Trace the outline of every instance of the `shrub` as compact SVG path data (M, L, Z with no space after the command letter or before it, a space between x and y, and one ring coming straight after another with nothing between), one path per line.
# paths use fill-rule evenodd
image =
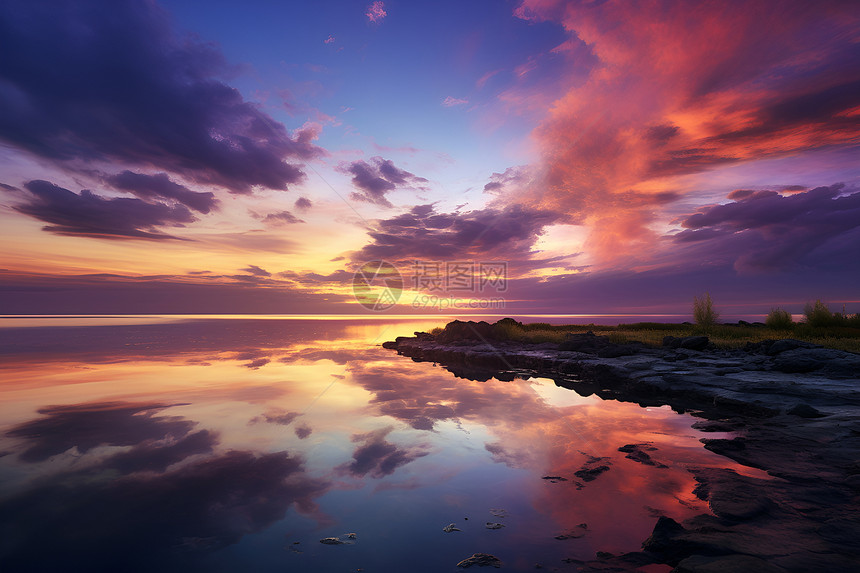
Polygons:
M439 327L434 327L434 328L430 330L429 334L436 336L442 333L443 332L443 328Z
M787 311L776 307L770 310L765 321L766 326L779 330L790 330L794 325L791 314Z
M813 327L819 327L836 326L839 321L821 300L816 300L815 303L807 303L804 309L805 319L806 323Z
M704 298L694 297L693 310L693 314L696 324L703 328L707 328L715 325L719 317L719 313L714 309L712 300L709 293L706 293Z

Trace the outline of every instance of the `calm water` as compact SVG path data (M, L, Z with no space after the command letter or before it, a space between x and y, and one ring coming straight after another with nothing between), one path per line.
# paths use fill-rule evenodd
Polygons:
M709 509L694 496L689 466L741 467L702 448L692 418L669 410L583 397L544 379L478 382L459 379L433 364L412 362L378 346L384 341L441 324L425 320L173 319L168 321L104 319L4 322L0 332L0 566L3 571L358 571L456 571L456 563L477 551L498 555L507 571L531 571L538 562L551 570L567 557L589 559L598 551L636 551L661 514L681 520ZM626 459L619 446L647 442L658 468ZM611 467L591 482L580 481L574 472L603 465ZM338 537L342 545L320 544L325 537ZM502 529L487 529L486 522L504 524ZM543 476L563 476L567 481L544 480ZM577 538L554 538L571 530ZM452 522L460 531L442 532Z

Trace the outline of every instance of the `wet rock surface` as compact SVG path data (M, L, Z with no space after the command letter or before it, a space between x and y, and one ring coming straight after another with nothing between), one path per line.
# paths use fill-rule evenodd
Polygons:
M484 567L489 566L499 568L502 566L502 562L496 557L490 554L482 553L475 553L470 557L458 562L457 567L468 568L475 566Z
M636 345L614 345L604 337L587 334L572 336L559 345L531 345L491 339L494 324L471 339L451 339L445 343L430 335L401 339L384 345L418 361L434 361L458 376L478 380L547 377L578 394L637 403L644 407L666 405L702 418L694 427L705 432L734 432L734 438L703 439L705 447L742 464L766 471L772 479L754 479L725 469L689 468L696 480L695 495L708 502L713 514L700 515L681 523L660 516L641 551L620 555L604 554L592 561L575 561L580 571L631 570L653 563L669 564L679 572L740 571L856 571L860 552L860 355L817 347L798 340L765 341L734 350L721 350L699 340L683 343L676 339L659 348ZM660 464L647 444L627 444L618 449L634 462ZM607 463L592 459L575 474L584 483L610 469ZM456 328L472 331L468 322Z

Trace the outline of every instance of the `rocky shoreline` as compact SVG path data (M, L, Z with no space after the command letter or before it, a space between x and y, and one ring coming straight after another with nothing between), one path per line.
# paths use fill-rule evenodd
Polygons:
M661 516L640 552L612 556L602 552L592 561L569 560L562 566L582 571L624 571L655 563L671 564L677 572L755 571L760 572L857 571L860 560L860 355L823 348L798 340L766 341L735 350L718 350L704 337L666 338L661 349L637 343L617 344L591 333L569 335L563 343L528 344L493 339L494 327L486 322L452 322L438 335L421 333L382 344L414 360L438 363L457 376L479 380L543 376L582 395L655 406L665 406L703 418L693 426L702 431L733 432L732 439L703 439L705 447L745 465L766 471L772 479L755 479L727 470L690 468L698 484L694 493L708 503L714 515L703 514L680 523Z

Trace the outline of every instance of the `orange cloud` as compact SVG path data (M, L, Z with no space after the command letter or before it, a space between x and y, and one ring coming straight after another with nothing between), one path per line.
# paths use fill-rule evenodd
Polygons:
M760 2L740 5L717 3L696 4L656 1L628 4L543 0L525 0L514 13L525 20L559 22L572 36L557 53L568 54L573 69L577 52L567 43L583 43L599 61L586 80L555 101L545 121L533 132L542 154L545 178L516 199L541 208L566 212L570 223L587 225L590 230L589 251L599 264L610 265L649 255L659 234L654 228L668 205L692 188L679 189L678 176L703 173L728 164L799 153L828 146L856 145L860 140L860 118L856 115L860 91L858 13L843 2L804 3Z

